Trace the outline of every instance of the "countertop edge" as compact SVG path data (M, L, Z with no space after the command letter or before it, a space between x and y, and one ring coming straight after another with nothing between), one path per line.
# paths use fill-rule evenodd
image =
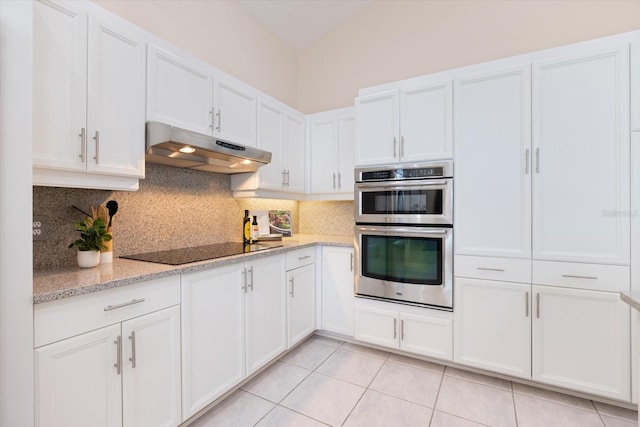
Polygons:
M145 281L171 276L178 274L195 272L248 260L261 258L309 247L324 246L353 247L353 238L345 236L339 239L320 239L302 242L292 241L283 241L283 246L259 252L238 255L175 266L122 259L118 257L114 260L120 270L127 270L127 264L131 268L138 267L150 271L136 274L121 273L122 277L115 279L101 279L103 272L108 277L113 274L113 266L109 264L103 265L90 269L73 268L49 271L34 272L34 283L33 304L38 304L129 285ZM53 284L57 289L36 291L37 287L44 288L46 282L76 282L67 286ZM85 280L80 276L86 276Z
M634 294L630 292L622 291L621 290L620 295L621 300L627 304L632 308L638 311L640 311L640 294Z

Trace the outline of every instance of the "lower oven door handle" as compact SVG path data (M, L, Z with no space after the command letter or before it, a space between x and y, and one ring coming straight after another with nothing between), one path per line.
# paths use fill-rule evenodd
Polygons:
M402 233L408 233L426 235L447 235L452 229L447 229L437 228L433 229L429 228L421 228L417 227L411 228L397 228L399 227L388 228L360 226L356 226L356 230L360 232L364 232L380 234L387 235L398 235Z

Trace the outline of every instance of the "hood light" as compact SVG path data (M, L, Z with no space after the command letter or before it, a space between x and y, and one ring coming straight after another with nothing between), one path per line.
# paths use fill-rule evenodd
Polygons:
M181 148L178 150L182 153L188 154L192 153L196 151L196 149L188 146L186 146Z
M241 163L247 165L247 164L251 164L252 163L251 160L246 159L242 161L241 162Z

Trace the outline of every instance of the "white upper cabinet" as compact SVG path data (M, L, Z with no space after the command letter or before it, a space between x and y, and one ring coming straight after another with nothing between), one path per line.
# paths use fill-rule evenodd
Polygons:
M308 120L310 151L310 193L325 199L339 198L344 195L348 198L353 198L354 170L354 153L355 119L352 108L348 108L320 113L309 116Z
M215 119L214 134L220 138L250 146L256 146L256 113L257 97L255 93L236 85L216 78L214 85L214 111Z
M258 103L258 148L268 151L272 153L271 163L261 167L257 173L259 177L259 187L264 189L281 190L286 180L283 154L284 136L284 124L285 112L276 104L264 99L260 99Z
M399 104L399 91L395 90L388 92L356 98L355 106L356 124L356 165L370 165L392 163L398 163L398 150L400 123Z
M34 5L34 127L33 150L34 184L95 188L116 188L129 189L137 187L137 179L131 180L109 181L105 176L140 178L144 176L145 56L145 42L93 17L88 19L86 13L64 4L36 1Z
M640 131L640 43L631 44L631 54L630 58L631 62L631 74L630 78L631 88L631 131Z
M357 119L355 165L369 165L405 162L417 162L452 157L452 82L441 82L412 88L394 90L356 98L356 115Z
M455 80L455 132L456 136L455 153L455 206L456 229L454 246L456 254L524 258L529 258L531 254L531 184L530 151L531 138L530 91L531 85L530 68L526 66Z
M300 193L305 193L305 119L304 115L290 112L287 112L285 116L285 133L283 158L284 156L285 176L284 189L289 192Z
M199 133L212 135L214 114L213 107L213 78L207 71L155 46L149 45L148 52L147 109L147 119L151 121L162 122Z
M618 49L602 50L586 55L535 63L533 67L533 166L533 258L539 260L613 264L629 264L629 216L624 214L629 210L629 159L628 82L629 74L628 47Z

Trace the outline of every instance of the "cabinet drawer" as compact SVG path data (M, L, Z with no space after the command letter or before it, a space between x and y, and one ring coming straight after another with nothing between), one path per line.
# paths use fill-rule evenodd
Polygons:
M486 257L456 255L454 259L454 276L461 277L475 278L500 281L504 281L524 283L531 283L531 261L528 259L518 259Z
M53 342L123 321L180 303L180 275L151 280L135 284L34 305L34 346L38 347Z
M309 247L307 248L301 249L293 251L287 253L286 266L286 270L291 270L306 265L311 264L315 262L315 247Z
M630 268L627 266L620 266L592 264L561 262L539 261L533 260L533 284L561 286L572 288L611 291L620 291L629 290L630 278Z

